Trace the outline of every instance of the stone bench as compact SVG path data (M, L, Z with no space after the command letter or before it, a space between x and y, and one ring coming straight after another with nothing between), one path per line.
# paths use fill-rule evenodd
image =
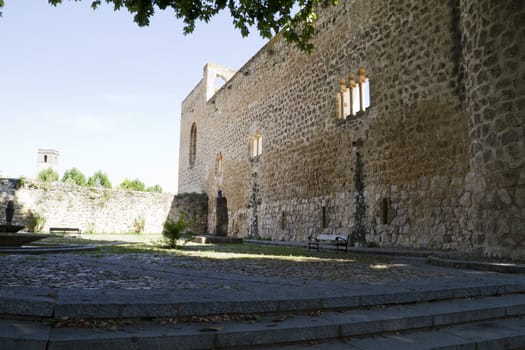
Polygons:
M348 248L349 234L336 234L332 235L328 234L319 234L317 235L312 235L308 237L309 242L308 243L308 249L315 248L319 251L319 246L321 242L328 242L335 243L337 252L339 251L339 247L344 247L346 252L348 252Z
M79 228L61 227L50 227L49 230L50 233L72 233L81 234L81 230Z

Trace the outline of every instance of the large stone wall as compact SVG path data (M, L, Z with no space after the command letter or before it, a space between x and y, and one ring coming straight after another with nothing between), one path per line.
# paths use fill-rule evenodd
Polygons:
M214 227L216 194L219 188L228 199L229 235L303 241L313 232L350 232L355 242L395 246L452 249L477 253L524 257L523 161L524 157L523 100L523 43L518 44L525 5L519 2L437 0L426 2L414 0L345 0L336 7L320 9L315 51L310 55L304 54L277 37L272 40L248 62L208 101L206 79L200 82L182 104L179 192L205 191L209 196L209 227ZM360 68L365 67L370 83L371 108L343 121L336 118L336 99L340 80ZM249 156L249 140L258 132L262 135L263 153L254 159ZM198 129L195 164L188 164L191 125ZM483 49L477 37L482 30L485 44L499 50L487 68L483 64L488 48ZM486 71L494 68L494 59L500 63L484 89ZM491 216L490 222L502 217L509 227L484 222L485 215ZM222 155L222 171L218 171L216 157ZM205 76L209 77L215 67L205 67ZM505 179L497 174L512 174L512 179ZM490 150L491 157L483 156L485 149ZM503 163L488 160L501 158ZM505 162L507 171L499 168Z
M472 197L473 234L477 245L486 253L498 255L525 256L524 248L525 234L525 42L525 2L518 0L501 1L479 0L481 1L463 0L461 19L464 47L466 92L470 131L470 171L467 184Z
M0 207L5 208L8 200L13 200L15 204L15 216L13 222L28 227L30 213L41 215L46 219L43 231L48 231L49 227L77 227L86 233L92 232L99 233L118 233L135 232L143 223L143 233L161 233L164 221L168 218L176 220L182 211L187 218L195 221L194 232L205 232L206 228L202 223L202 218L206 218L206 213L202 211L202 206L194 196L185 196L181 198L168 193L155 193L83 187L69 184L57 183L43 183L14 179L0 179ZM5 221L5 209L0 209L0 223Z

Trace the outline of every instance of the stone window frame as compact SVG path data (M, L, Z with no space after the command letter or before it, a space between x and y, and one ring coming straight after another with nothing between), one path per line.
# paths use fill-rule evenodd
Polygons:
M249 156L250 160L255 160L259 159L262 154L263 150L262 149L262 133L258 130L250 137L249 144Z
M220 152L216 155L215 170L215 174L217 175L221 175L223 172L223 159L222 152Z
M197 126L195 122L193 122L190 131L189 153L189 166L192 167L195 165L196 157L197 137Z
M370 84L368 76L367 78L365 68L359 67L357 75L358 77L356 81L356 76L353 72L349 74L349 81L348 86L345 79L340 79L340 90L336 94L336 116L338 120L344 120L363 112L371 107L370 90Z

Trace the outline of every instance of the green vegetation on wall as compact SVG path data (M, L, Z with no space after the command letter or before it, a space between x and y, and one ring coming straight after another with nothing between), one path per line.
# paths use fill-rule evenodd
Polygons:
M54 182L58 181L59 177L58 173L54 170L51 168L46 168L39 173L37 177L37 180L43 182Z
M122 182L119 187L126 190L140 191L144 191L145 190L145 186L143 182L138 179L130 180L127 178L122 181Z
M93 176L91 176L88 180L88 185L94 187L112 188L112 185L108 178L106 174L99 170L99 171L95 172Z
M67 183L73 183L80 186L84 186L88 184L86 178L83 173L79 171L76 167L74 167L69 170L65 171L65 172L62 178L62 182Z

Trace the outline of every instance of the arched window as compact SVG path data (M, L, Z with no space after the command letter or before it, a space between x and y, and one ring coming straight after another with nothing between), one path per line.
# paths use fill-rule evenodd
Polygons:
M251 159L255 159L261 155L262 153L262 135L259 130L253 135L251 136L249 146L249 155Z
M350 73L348 86L345 79L340 79L340 90L336 95L336 114L338 119L346 119L352 116L356 116L358 112L363 112L370 107L370 92L369 79L367 78L365 69L361 67L358 71L358 75L357 79L355 73Z
M221 175L223 171L223 157L221 152L219 152L216 157L216 165L215 169L216 175Z
M196 123L193 123L191 127L190 135L189 156L189 163L190 167L193 167L195 163L196 156L197 136L197 130Z

